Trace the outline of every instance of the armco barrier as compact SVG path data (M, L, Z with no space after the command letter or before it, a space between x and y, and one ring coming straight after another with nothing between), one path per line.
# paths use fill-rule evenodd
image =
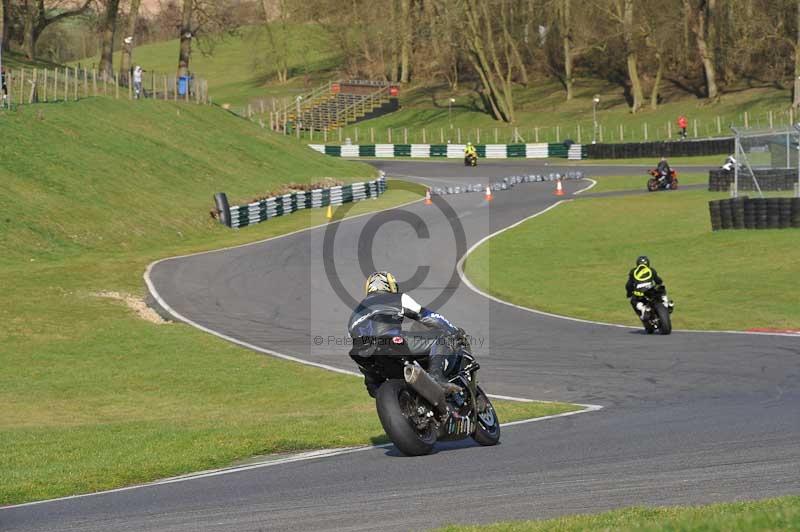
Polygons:
M754 169L753 172L762 191L791 191L798 182L798 169ZM728 191L735 180L734 171L721 169L709 170L709 191ZM756 189L749 171L743 167L739 172L739 190L751 191Z
M709 201L709 209L712 231L731 229L767 229L800 228L800 198L795 197L773 198L755 198L742 197L728 199Z
M220 212L219 217L220 221L235 228L256 224L272 218L285 215L303 209L323 207L378 197L386 190L386 177L382 172L380 177L372 181L351 184L323 189L316 189L309 191L292 193L274 197L240 206L231 206L228 213ZM222 203L216 197L218 210ZM217 195L224 197L224 192Z
M734 153L734 138L724 138L697 140L669 141L634 143L602 144L591 144L585 145L587 158L594 159L650 158L684 156L725 155Z
M429 157L464 158L465 144L392 144L360 145L332 145L310 144L310 148L327 155L345 157L402 157L425 158ZM497 159L514 158L546 158L550 157L567 158L575 160L585 158L587 145L573 144L569 147L562 143L531 143L529 144L477 144L475 147L479 158Z

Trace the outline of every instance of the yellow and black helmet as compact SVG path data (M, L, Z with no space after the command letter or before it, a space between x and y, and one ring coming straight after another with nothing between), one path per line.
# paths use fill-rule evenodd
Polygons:
M388 272L374 272L367 277L365 288L366 295L375 292L383 292L398 293L398 285L394 276Z

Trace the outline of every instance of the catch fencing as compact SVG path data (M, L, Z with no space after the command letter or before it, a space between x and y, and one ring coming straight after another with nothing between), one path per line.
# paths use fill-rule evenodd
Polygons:
M218 213L220 221L224 223L229 219L229 227L238 228L256 224L270 219L306 209L326 207L330 205L338 205L370 198L376 198L386 192L387 186L385 174L381 173L380 177L374 180L327 188L316 189L308 191L301 191L273 197L239 206L229 206L229 213Z
M182 101L200 104L209 104L208 84L205 79L190 77L182 77L147 71L143 72L141 90L137 93L130 73L115 73L113 77L103 75L95 69L68 67L27 68L7 69L5 76L7 95L1 103L4 107L13 109L18 106L40 103L75 101L91 97L105 96L117 99L134 99L145 98L161 100Z
M465 144L356 144L334 145L312 144L308 147L324 154L337 157L367 157L390 158L404 157L415 158L464 158ZM475 145L476 151L479 158L495 159L518 158L567 158L575 160L586 158L586 146L577 144L567 145L563 143L529 143L527 144L483 144Z

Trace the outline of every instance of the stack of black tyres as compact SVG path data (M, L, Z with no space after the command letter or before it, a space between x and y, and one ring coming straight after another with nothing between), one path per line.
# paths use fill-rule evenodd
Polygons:
M754 198L749 201L754 205L753 211L755 215L755 225L756 229L765 229L768 227L767 200L764 198Z
M712 231L716 231L721 229L721 216L720 201L710 201L709 206L710 216Z
M800 228L800 196L795 198L791 198L791 219L790 226L796 228Z
M733 228L733 214L732 209L731 200L720 200L720 209L721 229L729 229Z
M792 209L792 198L780 198L779 205L779 228L787 228L791 227Z
M746 197L741 198L735 198L730 200L730 205L732 217L732 227L735 229L745 229L744 208Z
M780 198L767 198L767 211L768 215L767 220L767 228L771 229L775 229L780 228Z
M744 227L747 229L756 229L756 203L751 199L744 197L743 200L744 222Z

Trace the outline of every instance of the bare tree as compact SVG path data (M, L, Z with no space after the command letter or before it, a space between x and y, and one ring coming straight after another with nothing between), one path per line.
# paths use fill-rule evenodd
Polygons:
M639 75L637 59L637 45L635 38L636 27L634 23L634 0L614 0L613 5L614 9L607 11L620 27L625 51L627 73L631 91L631 112L636 113L643 104L644 99L642 85Z
M122 78L127 84L132 65L132 54L135 43L135 33L141 0L131 0L130 8L127 21L126 28L123 38L123 48L121 56L120 73Z
M110 79L114 77L113 62L113 55L116 30L116 25L119 9L119 0L106 0L106 11L101 30L102 39L101 58L100 56L99 69L100 75L106 79Z
M513 61L511 48L508 41L496 27L497 17L489 11L490 1L494 10L508 11L513 0L502 0L495 2L488 0L467 1L462 5L467 23L463 33L469 53L467 57L480 79L482 87L482 95L489 111L495 119L514 122L513 83Z
M177 75L180 77L188 76L189 70L189 65L191 57L191 42L193 37L192 18L195 0L183 0L183 6L180 30L180 38L179 59Z
M715 48L716 40L716 0L700 0L698 4L694 9L693 27L696 38L699 54L702 62L705 78L706 94L709 99L716 99L718 95Z
M288 30L289 8L287 0L262 0L262 6L266 22L265 29L270 50L269 54L272 60L271 62L275 68L277 78L280 83L286 83L288 80ZM273 26L277 25L280 31L280 35L276 37Z
M92 0L88 0L76 7L68 10L65 6L70 4L65 1L55 1L45 5L44 0L22 0L20 5L23 22L23 51L28 59L34 59L36 44L45 28L58 21L83 14L89 9Z

